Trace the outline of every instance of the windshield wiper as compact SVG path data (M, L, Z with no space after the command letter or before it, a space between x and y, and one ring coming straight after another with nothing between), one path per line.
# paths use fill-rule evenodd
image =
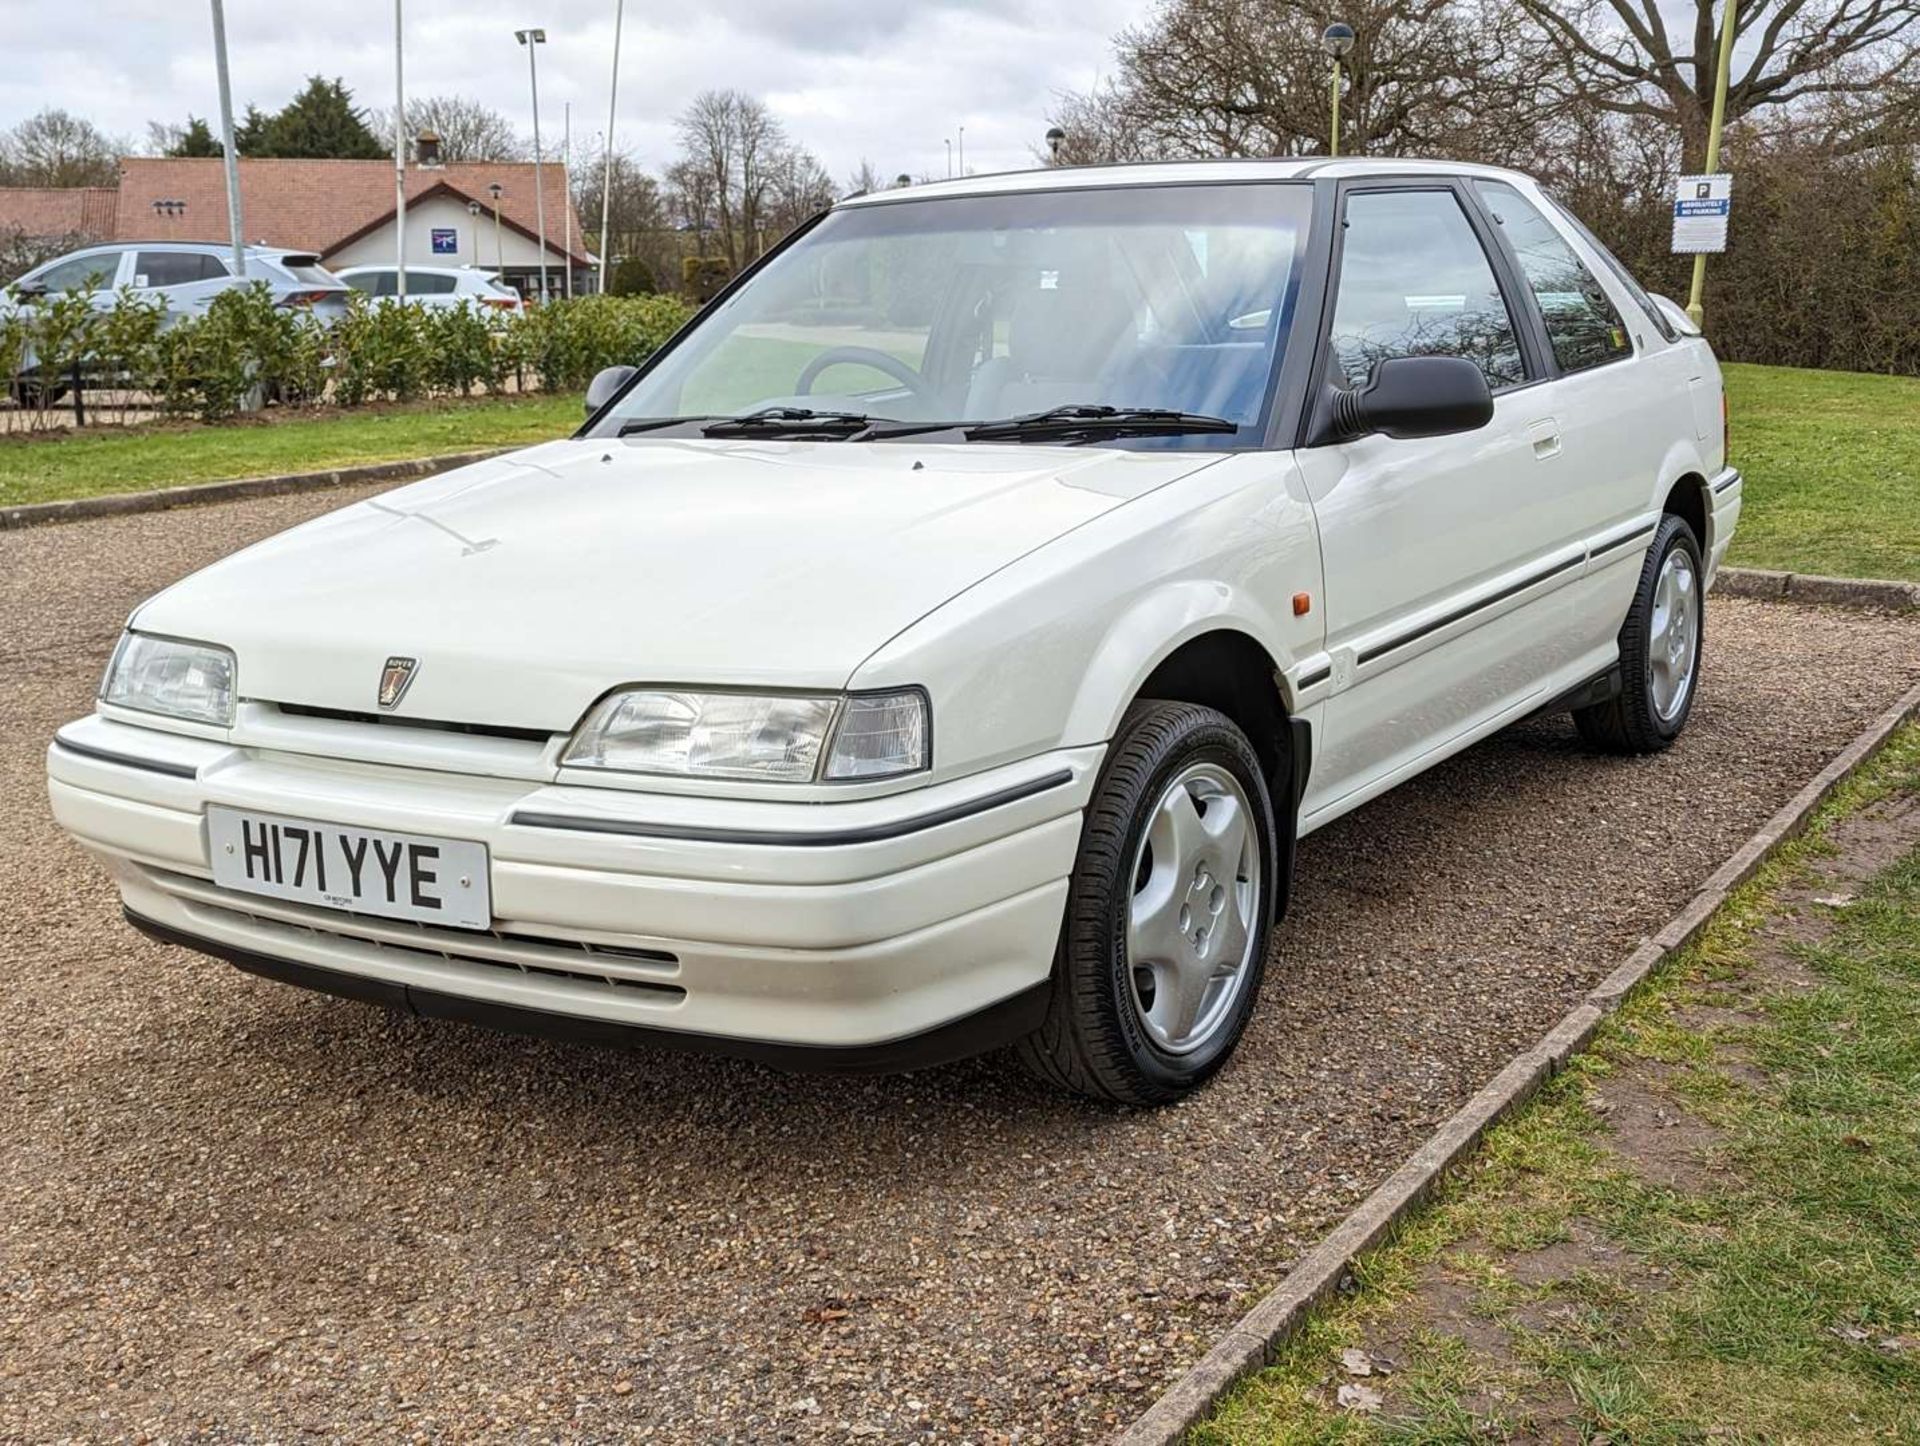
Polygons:
M659 430L676 426L686 426L720 419L714 414L707 415L642 418L622 422L616 434L620 437Z
M1129 408L1089 404L1069 404L1034 414L969 425L963 431L969 441L1041 441L1090 439L1098 437L1147 436L1238 432L1238 424L1221 417L1157 408Z
M707 437L756 436L815 439L844 439L865 431L878 420L862 414L839 411L817 411L803 407L771 406L752 412L711 421L699 429Z
M773 406L738 415L709 414L631 419L621 424L616 435L621 437L676 428L696 429L706 437L757 436L837 440L855 436L890 419L871 418L861 414L836 411L815 411L808 408Z

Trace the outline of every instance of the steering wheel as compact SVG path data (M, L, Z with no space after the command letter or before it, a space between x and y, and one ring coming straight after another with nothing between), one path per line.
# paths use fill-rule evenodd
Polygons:
M824 371L837 364L858 364L877 370L898 381L919 399L929 399L928 383L922 375L899 358L875 348L860 346L843 346L826 350L816 356L803 368L794 385L795 395L809 396L814 383Z

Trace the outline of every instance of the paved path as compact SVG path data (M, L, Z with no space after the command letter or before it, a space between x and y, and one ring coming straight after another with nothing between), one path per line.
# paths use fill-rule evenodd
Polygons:
M1715 600L1702 699L1683 745L1655 761L1591 759L1561 719L1512 730L1312 838L1259 1014L1235 1064L1196 1100L1166 1112L1126 1114L1054 1096L995 1059L902 1079L823 1081L693 1056L603 1053L404 1018L270 984L132 935L99 871L56 833L44 804L41 749L58 723L85 710L116 629L135 602L177 574L348 496L335 492L0 534L0 1021L0 1438L492 1436L714 1440L1096 1440L1137 1411L1236 1311L1517 1049L1531 1042L1861 726L1920 675L1920 621Z

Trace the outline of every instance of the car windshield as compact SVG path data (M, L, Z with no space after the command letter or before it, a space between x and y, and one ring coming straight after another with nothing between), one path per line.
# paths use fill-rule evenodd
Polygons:
M837 209L708 313L625 394L596 429L609 435L667 418L728 418L771 413L770 431L785 408L910 424L997 422L1062 409L1157 410L1155 446L1244 446L1259 433L1289 329L1312 200L1311 187L1284 182L1137 186L892 201ZM1203 430L1168 424L1169 411L1234 425ZM1126 436L1125 424L1109 416L1099 425Z

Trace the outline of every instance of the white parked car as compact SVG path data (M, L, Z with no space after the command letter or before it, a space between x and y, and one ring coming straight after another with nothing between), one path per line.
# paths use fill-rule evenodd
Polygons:
M469 267L406 267L407 286L405 300L431 308L460 306L516 312L525 308L520 294L495 274ZM372 265L346 268L337 274L349 287L377 300L399 300L397 267Z
M669 1040L802 1066L904 1068L1012 1042L1044 1076L1100 1098L1172 1100L1223 1065L1248 1021L1300 838L1515 720L1565 710L1592 745L1626 753L1662 749L1683 729L1699 688L1705 592L1740 512L1715 357L1529 178L1500 170L1410 161L1310 160L1043 171L889 191L844 202L788 240L641 369L601 376L579 434L347 506L186 578L134 612L91 715L61 729L48 754L55 814L113 869L134 926L265 975L419 1012L599 1038Z

